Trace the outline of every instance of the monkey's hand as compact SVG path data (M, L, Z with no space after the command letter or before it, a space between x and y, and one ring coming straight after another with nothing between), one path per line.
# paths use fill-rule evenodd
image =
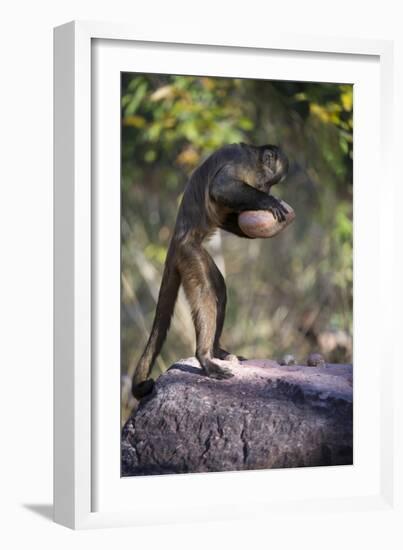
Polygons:
M275 219L279 222L285 222L288 211L282 203L278 199L271 195L267 196L267 205L266 209L270 211Z

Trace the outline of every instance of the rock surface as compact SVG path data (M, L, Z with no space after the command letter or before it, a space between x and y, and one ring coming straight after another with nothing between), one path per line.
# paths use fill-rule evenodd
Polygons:
M221 381L209 379L202 372L195 358L179 361L157 379L154 393L143 399L126 423L122 432L122 476L198 472L203 472L352 464L353 429L352 365L331 365L312 367L298 365L284 366L269 360L252 360L230 365L235 377Z

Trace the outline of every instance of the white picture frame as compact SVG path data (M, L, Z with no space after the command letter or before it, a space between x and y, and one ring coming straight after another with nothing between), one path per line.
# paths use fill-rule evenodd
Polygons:
M394 347L389 344L390 327L381 321L391 315L394 271L383 267L394 265L393 210L394 199L392 126L393 112L393 44L387 41L295 36L271 33L270 38L257 36L254 41L238 38L229 43L207 34L197 41L183 32L179 35L152 36L129 25L102 23L72 22L55 29L54 41L55 107L55 241L54 499L55 521L72 528L82 528L160 523L244 517L263 517L269 513L296 513L309 509L313 514L324 510L393 510L395 474L392 419L395 412L393 394ZM107 293L115 302L105 302L99 289L115 277L117 264L116 187L106 182L107 195L97 193L97 178L107 177L116 184L119 142L101 140L113 134L114 119L98 117L98 109L111 104L119 111L119 104L109 103L116 95L116 87L104 92L119 70L174 72L170 64L175 57L186 74L199 74L203 63L216 75L239 76L231 62L233 54L246 58L251 77L263 74L263 61L269 57L273 67L281 55L278 72L291 67L295 79L319 80L314 71L333 70L335 82L343 71L349 71L359 97L354 110L365 120L355 127L355 178L358 182L354 200L361 205L354 213L354 238L359 244L355 249L355 311L354 396L355 463L353 467L255 472L126 478L123 488L117 469L121 449L115 437L121 427L115 421L119 400L112 388L121 385L115 366L99 376L99 357L109 357L112 363L120 365L115 343L119 337L119 325L111 314L108 326L102 325L106 312L116 311L116 292ZM378 321L375 327L364 309L368 292ZM107 160L100 166L93 152L107 146ZM109 334L101 353L95 335L106 330ZM382 174L382 203L377 203L376 186ZM361 70L347 65L360 55ZM100 216L109 225L106 234L99 223ZM359 161L369 155L373 159L370 166ZM373 223L373 209L379 211L379 218ZM95 96L101 84L104 96ZM194 70L189 63L189 53L193 58ZM104 444L112 439L118 446ZM95 132L93 123L101 120ZM369 350L363 343L373 342ZM364 116L372 108L372 117ZM134 493L143 499L130 498ZM98 251L102 238L102 255ZM359 183L366 180L366 189Z

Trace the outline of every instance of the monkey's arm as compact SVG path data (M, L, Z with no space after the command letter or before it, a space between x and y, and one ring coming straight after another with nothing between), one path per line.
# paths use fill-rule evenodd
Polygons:
M234 212L238 213L249 210L270 210L277 221L284 221L287 211L283 205L273 196L263 192L231 176L224 167L214 178L211 182L209 190L210 196L217 204L229 208Z
M251 237L243 232L239 226L238 221L238 213L234 212L229 212L231 213L227 214L223 222L218 226L222 229L239 237L252 239L255 237Z

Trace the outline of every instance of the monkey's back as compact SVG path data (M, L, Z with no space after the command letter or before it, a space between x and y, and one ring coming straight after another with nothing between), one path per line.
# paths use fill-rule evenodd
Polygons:
M226 214L221 210L219 214L209 195L209 186L210 182L222 167L226 164L238 159L241 160L243 155L242 148L240 144L230 144L225 146L213 153L196 168L191 175L186 185L177 217L175 229L175 238L182 240L190 236L202 240L220 225L222 215Z

